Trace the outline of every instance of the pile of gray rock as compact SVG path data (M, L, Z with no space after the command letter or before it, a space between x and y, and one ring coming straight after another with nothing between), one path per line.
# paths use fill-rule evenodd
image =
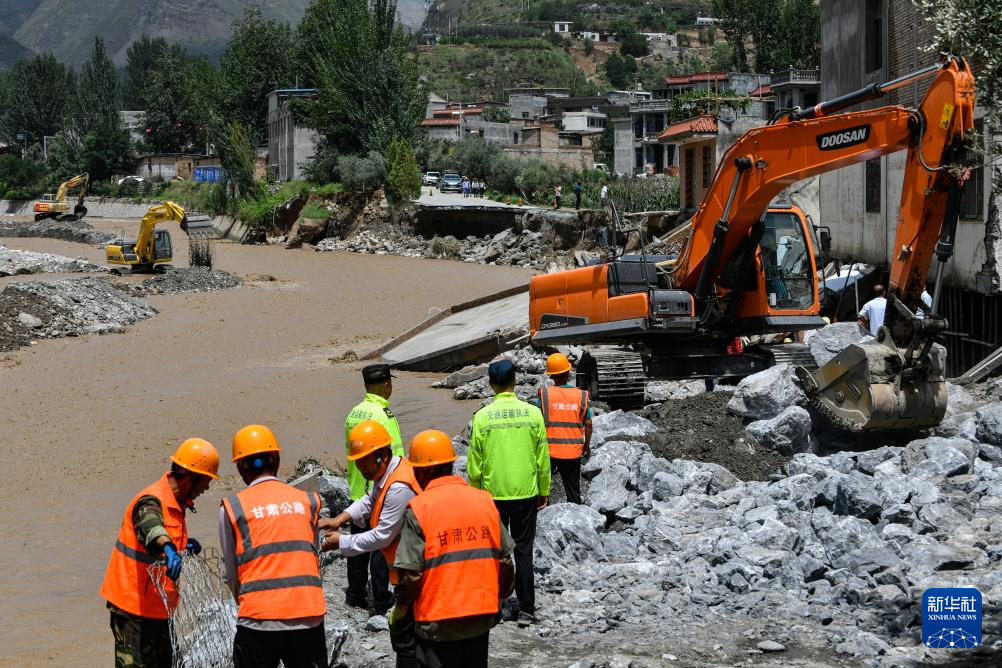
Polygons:
M76 280L29 281L7 285L0 294L0 350L10 350L28 343L34 339L76 336L92 333L102 334L121 331L127 326L156 314L157 310L143 299L129 295L108 280L90 277Z
M103 246L113 239L115 235L98 231L84 221L62 222L49 219L41 221L24 221L0 220L0 237L31 237L52 238L98 246Z
M107 267L95 264L80 258L72 258L60 255L8 248L0 240L0 277L15 275L47 273L77 273L86 272L99 273L109 271Z
M932 437L861 453L840 453L826 457L798 453L769 481L739 481L722 466L680 459L672 461L653 457L647 444L631 440L604 440L581 472L589 480L585 506L559 504L541 511L537 532L536 567L550 596L554 620L539 631L549 636L602 633L671 618L675 630L700 621L719 630L741 617L744 629L754 628L753 618L766 618L780 626L765 639L787 646L811 644L868 665L898 665L931 657L921 644L920 594L928 587L978 587L983 594L986 620L1002 599L1002 450L988 441L1002 442L1002 406L974 411L975 434L984 440ZM1002 639L986 625L985 648L1002 649ZM744 654L740 640L724 652Z
M539 388L545 385L546 354L540 353L528 346L525 346L499 354L494 360L510 359L516 367L516 394L524 400L535 396ZM475 399L488 399L494 395L488 380L488 362L465 367L432 384L433 388L442 388L453 389L453 398L458 400Z
M457 238L453 236L436 237L429 239L410 234L400 227L389 227L379 232L369 229L364 229L348 239L328 238L318 242L314 249L321 252L336 251L444 259L452 259L472 263L515 266L536 269L547 268L554 264L558 266L573 266L574 260L573 255L555 252L542 243L542 233L526 229L519 233L510 228L492 236Z
M232 289L238 287L242 284L241 279L227 272L219 270L212 270L206 267L186 267L176 269L148 278L133 289L140 295L189 293L194 292L206 292Z

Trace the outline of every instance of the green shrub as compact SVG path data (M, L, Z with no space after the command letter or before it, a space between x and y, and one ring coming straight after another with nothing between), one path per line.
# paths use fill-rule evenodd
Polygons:
M387 152L387 161L389 166L388 187L388 194L393 201L400 202L413 199L419 196L422 182L421 172L410 144L406 139L396 138L390 142Z
M316 200L310 200L304 207L301 212L300 217L305 218L319 220L326 220L330 215L329 211L322 201Z
M367 192L375 190L387 183L387 163L385 158L376 151L371 151L365 156L340 156L337 160L337 170L341 181L347 190L359 192Z

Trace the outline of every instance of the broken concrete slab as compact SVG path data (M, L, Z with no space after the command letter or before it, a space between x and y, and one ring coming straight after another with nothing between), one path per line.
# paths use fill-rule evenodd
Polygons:
M383 359L394 368L415 371L443 371L489 360L499 353L511 348L523 339L528 329L529 296L527 286L521 286L451 307L431 317L367 355L365 359Z

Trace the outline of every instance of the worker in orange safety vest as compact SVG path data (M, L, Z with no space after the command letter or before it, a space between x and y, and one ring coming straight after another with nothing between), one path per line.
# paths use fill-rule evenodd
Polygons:
M489 631L500 619L500 602L514 590L513 540L503 525L491 494L471 487L463 478L451 474L456 457L451 440L443 431L427 430L416 435L411 442L409 457L415 476L424 491L409 502L393 567L399 573L391 624L405 616L413 617L416 632L418 665L424 668L486 668L488 661Z
M589 393L570 384L571 363L566 356L560 353L554 353L547 358L546 373L553 381L553 386L540 388L536 401L542 412L545 424L552 471L561 477L568 502L581 504L580 486L582 461L590 458L590 442L592 434L592 418Z
M233 647L234 668L277 668L281 662L286 668L326 668L327 660L324 621L326 604L320 578L318 553L318 523L321 504L319 496L288 485L277 478L281 450L274 432L262 425L248 425L234 434L232 445L233 460L247 488L223 498L219 514L219 532L227 581L238 604L237 626Z
M181 443L171 458L171 470L135 495L126 508L101 588L101 594L107 601L115 643L115 666L144 667L171 666L174 659L167 616L178 604L176 581L180 576L184 549L196 555L202 550L198 540L188 537L185 516L188 509L194 510L193 501L208 489L210 482L218 478L219 455L212 444L200 438L190 438ZM164 562L167 578L161 583L166 603L149 574L148 568L160 560Z
M324 550L338 549L345 557L380 550L388 565L393 564L407 503L422 491L410 463L404 458L393 454L391 447L393 438L384 425L374 420L363 420L355 425L348 434L349 452L347 459L355 464L364 478L373 483L368 493L334 518L321 520L319 527L325 531ZM391 643L397 654L397 668L409 668L415 665L413 626L399 624L390 630ZM362 533L341 534L339 530L351 523L359 527L367 523L370 529ZM389 578L391 584L397 585L396 571L390 567Z

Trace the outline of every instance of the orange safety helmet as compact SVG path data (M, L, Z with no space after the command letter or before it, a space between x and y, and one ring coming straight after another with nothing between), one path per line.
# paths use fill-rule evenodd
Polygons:
M348 461L356 461L377 450L391 445L392 437L383 425L373 420L364 420L355 425L351 430L348 437L349 444Z
M250 456L268 452L281 452L277 439L270 429L262 425L253 424L244 427L235 434L232 441L232 461L236 461Z
M561 353L554 353L548 356L546 366L546 375L557 375L568 372L572 369L572 365L566 356Z
M219 456L215 447L206 440L199 438L189 438L180 444L171 459L173 463L193 473L204 475L212 479L218 479Z
M429 467L456 461L456 457L451 439L447 434L440 430L430 429L421 432L414 436L410 443L409 460L413 467Z

